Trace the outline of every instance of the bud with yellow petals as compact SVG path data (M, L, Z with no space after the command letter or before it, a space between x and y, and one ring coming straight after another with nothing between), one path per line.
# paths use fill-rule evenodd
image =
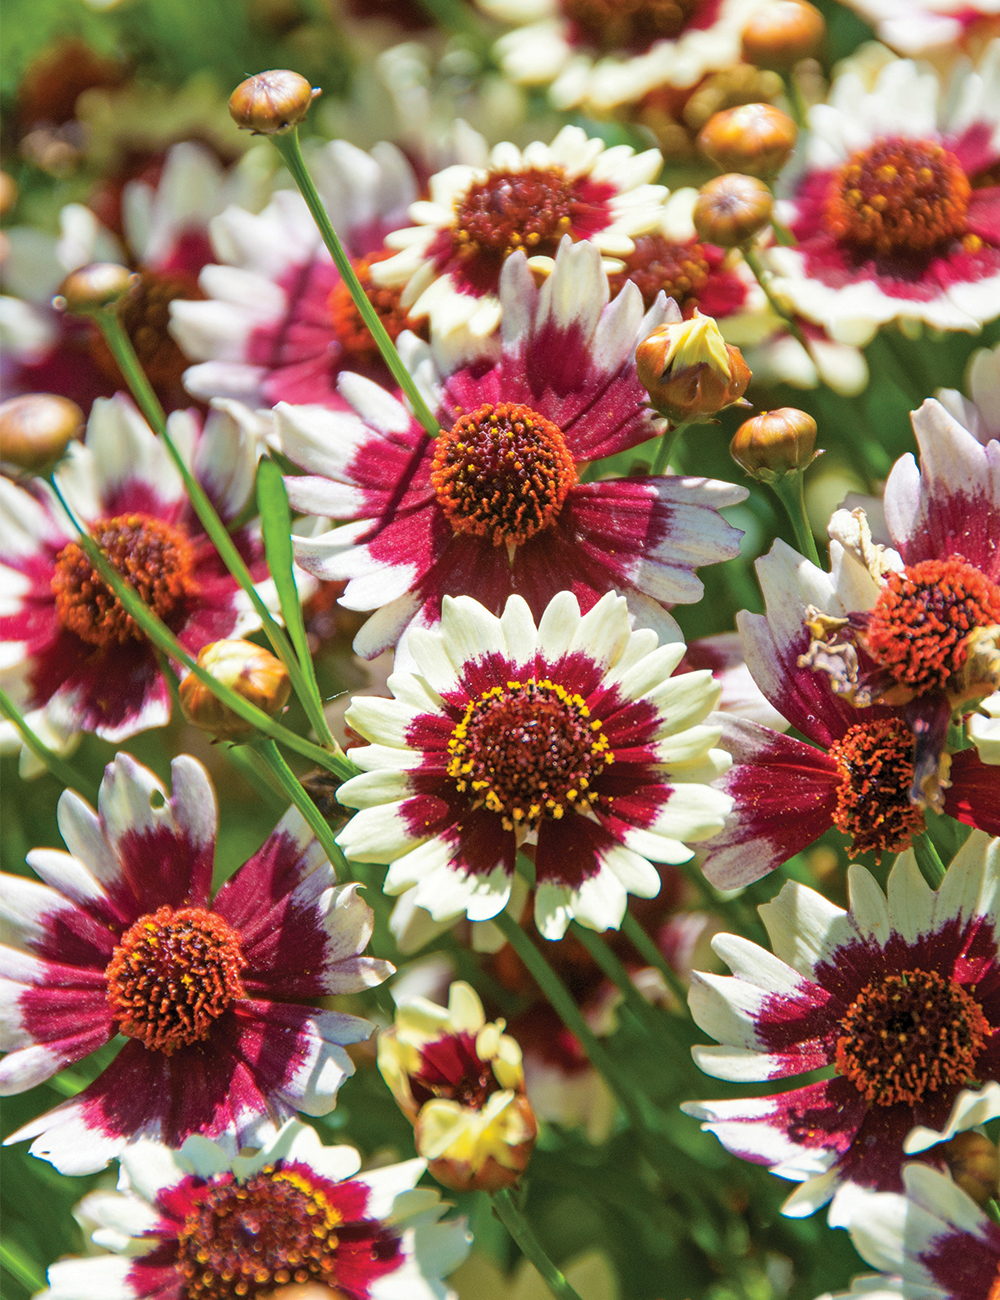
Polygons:
M655 408L674 423L710 422L718 412L732 405L750 405L742 398L752 375L738 348L726 343L714 319L695 310L692 319L661 325L640 344L636 351L637 374Z
M772 483L790 473L804 471L816 457L815 447L817 428L815 420L805 412L794 408L782 408L763 413L744 422L733 437L730 447L731 456L750 476L766 483Z
M229 102L230 115L240 128L262 135L273 135L289 131L305 119L312 101L322 93L320 89L311 87L309 81L294 71L282 69L262 72L244 80L231 95Z
M287 703L291 688L288 672L282 663L268 651L250 642L242 640L219 640L203 647L197 657L198 666L209 672L214 679L269 715L275 714ZM256 728L229 708L192 671L180 685L180 701L185 717L196 726L209 733L217 740L242 740L256 733Z

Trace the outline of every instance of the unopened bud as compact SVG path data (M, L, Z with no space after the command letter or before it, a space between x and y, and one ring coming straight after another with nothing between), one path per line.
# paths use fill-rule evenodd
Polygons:
M752 103L721 111L713 115L699 133L697 143L702 152L726 172L746 173L756 177L769 177L781 170L794 148L798 132L795 122L785 113L769 104Z
M342 1291L317 1282L308 1282L304 1283L293 1283L279 1287L265 1293L260 1293L259 1300L348 1300L346 1294Z
M806 0L771 0L758 7L743 33L742 46L744 60L761 68L777 71L787 71L802 60L817 56L823 48L826 31L825 19L820 11Z
M230 115L241 129L248 129L255 134L272 135L290 130L304 120L313 100L322 93L320 89L311 87L309 81L296 72L282 69L262 72L244 80L231 95L229 102Z
M127 267L113 263L93 263L70 273L63 281L53 302L57 309L76 314L92 314L116 303L138 282L138 278Z
M80 432L84 423L83 412L77 404L65 397L49 394L30 394L9 399L0 405L0 460L23 470L35 473L51 465L60 458L68 445Z
M697 233L702 240L726 248L739 247L747 242L770 223L773 210L773 198L767 186L756 177L739 173L726 173L706 183L700 190L694 205L692 216Z
M0 216L5 216L15 206L18 196L18 187L13 177L4 171L0 171Z
M817 427L815 420L805 412L795 408L781 408L769 412L765 412L744 422L733 437L730 447L731 456L749 475L763 482L771 483L794 471L803 471L816 458L815 446Z
M277 713L288 700L291 688L289 676L283 664L268 651L250 642L241 640L220 640L202 647L197 658L198 666L209 672L214 679L269 715ZM242 740L255 732L255 727L228 707L192 671L180 685L180 701L185 718L218 740Z
M752 375L738 348L727 344L712 317L701 315L696 308L692 319L660 326L639 345L636 351L637 373L654 407L674 423L710 421L720 411L734 404L748 405L742 398Z
M1000 1197L1000 1154L996 1145L983 1135L971 1129L959 1133L939 1148L945 1159L954 1182L964 1190L976 1203L985 1208L991 1199Z

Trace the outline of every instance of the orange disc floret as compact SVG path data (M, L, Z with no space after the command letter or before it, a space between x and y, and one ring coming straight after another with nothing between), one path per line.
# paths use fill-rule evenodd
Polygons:
M874 851L878 861L884 852L897 853L907 849L913 836L924 829L924 815L910 803L909 793L914 777L914 736L905 723L898 719L880 719L853 726L829 748L830 757L836 762L840 779L833 822L841 832L853 838L847 855L852 858L863 852Z
M370 364L378 361L380 354L374 338L366 325L346 283L342 279L334 287L327 298L327 310L340 347L352 358L355 364ZM407 311L400 306L401 289L375 284L370 273L372 265L392 255L390 250L385 250L351 263L365 294L375 310L390 339L394 342L404 330L426 335L426 326L411 320Z
M575 193L573 185L560 168L533 168L522 171L493 171L483 181L474 183L457 204L452 234L457 251L471 254L483 249L506 255L522 247L531 253L554 255L561 237L571 229Z

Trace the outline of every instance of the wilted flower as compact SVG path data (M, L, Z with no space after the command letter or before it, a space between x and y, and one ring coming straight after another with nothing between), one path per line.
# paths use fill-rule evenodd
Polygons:
M738 349L726 343L714 319L695 310L691 319L663 325L646 337L636 350L636 363L639 379L648 392L652 405L662 414L675 423L710 420L723 409L733 405L750 405L741 399L752 376Z
M58 460L72 440L81 432L84 421L83 413L76 403L58 395L38 393L12 398L0 404L0 460L23 470L36 473Z
M290 130L304 120L314 98L321 94L321 90L312 88L307 80L299 74L289 70L272 70L246 78L232 93L229 103L230 114L239 127L250 130L255 134L274 135Z
M291 684L287 669L272 653L251 642L240 640L223 640L211 643L200 650L197 659L198 666L210 672L213 678L272 716L283 708L290 696ZM218 740L238 740L255 733L254 726L225 705L192 671L181 682L179 694L182 708L188 720Z

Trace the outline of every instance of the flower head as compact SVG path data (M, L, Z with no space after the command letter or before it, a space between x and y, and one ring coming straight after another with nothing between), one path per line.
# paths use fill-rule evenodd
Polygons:
M499 620L468 596L445 601L440 629L414 631L409 644L418 672L389 678L396 700L356 699L347 715L349 724L374 744L350 751L364 773L341 786L337 796L345 806L362 808L340 834L338 841L351 858L392 863L384 888L392 895L415 889L414 901L438 920L466 914L475 921L495 916L509 899L517 849L534 850L536 924L546 939L560 938L573 917L596 931L620 925L629 892L650 898L660 891L660 875L651 862L683 862L693 855L686 842L704 839L718 828L729 806L727 798L705 785L726 763L714 746L719 731L701 722L719 695L708 671L670 677L684 653L683 644L657 647L655 633L630 630L626 601L609 594L582 618L572 593L563 592L550 601L537 628L523 599L510 597Z
M786 1204L785 1213L805 1215L835 1196L829 1222L843 1226L850 1202L850 1186L899 1191L903 1155L922 1151L1000 1113L1000 937L997 904L1000 893L1000 842L974 831L956 857L936 893L924 882L912 851L896 860L885 896L865 868L850 868L850 907L846 913L810 889L789 881L775 900L760 909L775 955L733 935L718 936L713 945L735 976L695 975L690 1000L695 1021L722 1045L692 1049L701 1068L715 1077L743 1081L785 1078L832 1065L833 1077L762 1099L695 1103L686 1105L732 1152L805 1184ZM925 1159L942 1159L931 1149Z
M441 1300L450 1295L441 1280L464 1259L469 1244L464 1219L438 1222L446 1208L434 1190L415 1186L426 1165L419 1159L360 1173L360 1155L349 1146L325 1147L313 1129L291 1119L252 1156L236 1156L202 1136L190 1137L178 1152L144 1139L122 1155L119 1192L93 1191L79 1206L81 1216L97 1226L92 1239L103 1253L61 1260L50 1268L45 1300L64 1300L84 1294L114 1296L132 1300L257 1300L288 1284L316 1283L345 1300Z
M8 1010L2 1047L9 1053L0 1066L0 1091L7 1095L29 1089L122 1034L127 1043L95 1082L70 1101L19 1129L8 1141L36 1138L31 1150L70 1174L94 1171L141 1136L179 1147L193 1132L220 1142L232 1151L268 1140L279 1121L299 1110L318 1115L333 1109L339 1085L354 1069L342 1045L367 1039L373 1026L358 1018L301 1004L307 999L359 990L381 982L393 968L361 954L372 932L372 913L351 885L338 888L330 865L297 812L291 810L256 854L210 899L217 816L215 797L205 769L189 756L173 760L171 797L152 773L122 752L106 770L96 812L74 792L66 791L59 802L59 826L70 853L34 849L27 861L45 883L3 875L3 914L14 946L0 949Z

